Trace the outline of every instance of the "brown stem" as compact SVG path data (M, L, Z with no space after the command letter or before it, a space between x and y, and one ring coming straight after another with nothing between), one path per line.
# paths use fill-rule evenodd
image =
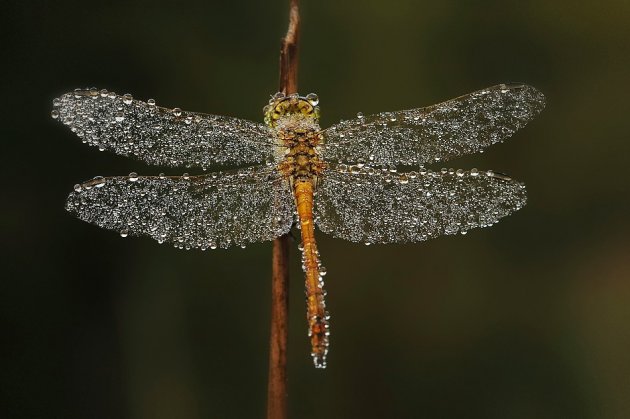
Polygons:
M273 244L272 269L272 302L270 340L270 351L268 380L267 419L287 419L287 376L286 363L288 324L288 281L289 277L288 268L288 234L275 239Z
M267 408L267 419L287 419L287 370L286 366L287 354L288 314L288 292L289 282L288 259L288 249L289 235L285 234L275 240L273 244L272 267L272 303L271 318ZM279 90L286 94L297 93L298 55L299 27L299 0L290 0L290 7L289 24L286 36L282 40L280 55L280 67Z
M283 38L280 53L280 67L279 90L288 95L297 92L298 58L298 50L300 23L299 10L299 0L290 0L290 7L289 24L286 36Z

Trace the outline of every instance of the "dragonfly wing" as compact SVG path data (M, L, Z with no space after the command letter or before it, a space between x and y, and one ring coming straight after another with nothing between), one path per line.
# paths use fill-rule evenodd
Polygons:
M119 177L97 178L77 186L67 199L66 209L82 220L119 233L123 235L147 235L161 242L169 242L180 248L192 248L225 247L269 240L288 232L293 222L294 204L289 182L274 170L266 167L259 169L253 168L224 173L185 177Z
M53 116L71 128L85 143L126 156L133 156L153 165L197 167L205 168L215 164L238 164L271 161L276 151L275 141L270 131L265 125L235 118L182 111L178 108L170 109L156 106L153 100L146 102L132 99L130 94L121 96L103 90L89 89L68 93L53 101Z
M473 170L467 172L461 171L392 173L371 168L365 168L351 172L330 168L321 179L315 199L315 221L320 230L333 236L355 242L374 243L391 243L418 242L443 235L463 233L472 228L494 225L501 218L521 208L526 203L526 192L523 185L503 175Z
M457 156L478 152L492 144L503 141L536 116L544 107L544 96L533 87L521 84L501 84L459 97L430 107L392 112L387 112L341 122L323 131L324 143L320 149L323 160L353 162L362 161L372 165L414 165L447 160Z

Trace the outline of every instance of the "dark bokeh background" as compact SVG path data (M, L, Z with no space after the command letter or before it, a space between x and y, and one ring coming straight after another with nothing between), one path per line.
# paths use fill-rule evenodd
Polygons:
M525 209L492 228L414 245L364 247L320 235L332 316L332 344L328 371L315 371L311 364L305 328L302 279L296 245L292 251L292 270L289 377L292 418L630 418L630 240L629 133L630 5L624 0L589 1L304 1L302 9L301 91L320 94L324 126L356 114L423 106L501 82L522 80L543 90L549 101L542 115L508 142L449 165L505 171L528 184L529 202ZM66 128L50 119L51 99L76 87L95 86L185 109L261 120L261 108L276 89L279 40L286 28L287 7L284 1L190 1L184 2L1 2L2 67L2 235L0 416L8 418L263 418L265 406L269 307L270 243L214 252L180 251L144 238L126 239L72 219L62 207L73 184L97 175L156 174L160 169L84 146Z

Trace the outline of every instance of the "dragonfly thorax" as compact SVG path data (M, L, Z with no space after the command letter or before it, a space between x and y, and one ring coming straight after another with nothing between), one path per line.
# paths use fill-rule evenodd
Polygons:
M320 142L321 138L321 134L318 125L311 120L310 125L306 124L302 127L298 128L290 122L285 125L286 119L291 118L290 116L285 118L281 118L276 131L281 144L285 151L283 158L279 166L280 172L289 178L314 179L320 175L325 166L323 161L319 157L317 146Z

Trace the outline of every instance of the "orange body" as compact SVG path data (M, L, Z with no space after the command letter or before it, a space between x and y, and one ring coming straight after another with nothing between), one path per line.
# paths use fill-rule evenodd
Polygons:
M301 246L303 267L305 273L308 332L311 342L313 362L317 368L325 368L329 339L328 314L325 309L323 282L314 231L313 209L314 193L318 178L326 166L319 158L317 146L322 139L318 122L317 96L312 94L304 98L294 95L287 96L281 95L273 98L265 109L265 120L270 127L274 129L280 144L284 149L283 157L278 166L279 171L288 179L292 187L301 230L302 242Z

